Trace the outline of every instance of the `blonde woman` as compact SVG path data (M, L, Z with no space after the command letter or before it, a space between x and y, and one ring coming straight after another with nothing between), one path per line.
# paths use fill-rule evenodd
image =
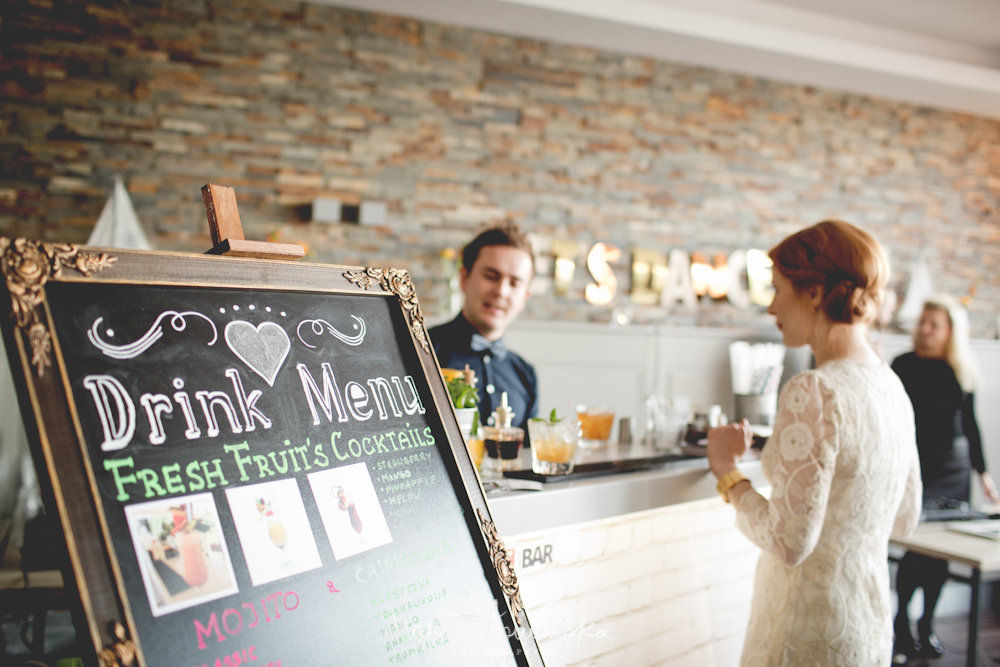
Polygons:
M845 222L826 221L792 235L771 250L775 296L768 312L774 315L786 347L811 346L818 368L795 375L782 390L773 434L762 451L762 469L772 485L769 499L756 492L736 467L750 440L748 425L738 423L709 431L708 463L719 480L718 491L735 506L739 529L763 550L757 566L751 615L741 661L744 667L799 665L849 665L853 667L884 667L891 661L892 627L887 556L889 535L907 535L916 527L920 513L921 484L911 404L897 375L870 349L866 325L876 316L889 268L881 246L869 234Z
M986 498L994 504L1000 504L997 489L985 466L979 429L975 419L973 398L978 378L968 347L968 320L964 309L951 297L942 295L926 301L913 338L914 351L897 357L891 365L902 381L914 407L917 444L921 463L924 499L949 499L968 502L970 498L970 471L977 471ZM895 625L896 651L910 657L936 658L943 653L932 629L933 613L948 572L946 562L907 552L901 561L897 576L897 587L900 603ZM918 624L918 640L913 638L907 611L909 601L916 587L924 588L924 613Z

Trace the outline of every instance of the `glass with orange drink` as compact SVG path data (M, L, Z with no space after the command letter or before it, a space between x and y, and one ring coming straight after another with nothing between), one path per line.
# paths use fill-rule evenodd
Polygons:
M615 412L603 406L588 408L584 406L577 406L577 416L580 422L582 433L582 447L589 449L602 449L608 445L615 417Z
M575 418L555 419L555 410L549 420L533 419L528 421L532 458L532 471L538 474L551 475L569 474L573 471L574 460L580 435L580 424Z

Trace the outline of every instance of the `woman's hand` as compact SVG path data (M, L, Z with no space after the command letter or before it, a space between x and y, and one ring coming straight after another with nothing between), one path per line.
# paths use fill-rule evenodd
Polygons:
M985 497L993 506L1000 505L1000 494L990 474L984 471L980 476L981 481Z
M744 419L743 421L725 426L710 429L708 433L708 448L707 453L709 466L718 479L737 466L737 464L751 444L752 436L748 421Z

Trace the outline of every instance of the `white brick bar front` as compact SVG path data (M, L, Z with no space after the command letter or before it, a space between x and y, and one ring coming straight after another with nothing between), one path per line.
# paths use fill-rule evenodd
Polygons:
M512 556L524 604L546 663L549 667L685 665L737 665L747 623L758 549L736 530L734 511L715 494L715 480L702 459L647 472L625 474L548 485L545 491L501 493L490 498L491 513ZM740 466L759 489L766 485L758 462Z

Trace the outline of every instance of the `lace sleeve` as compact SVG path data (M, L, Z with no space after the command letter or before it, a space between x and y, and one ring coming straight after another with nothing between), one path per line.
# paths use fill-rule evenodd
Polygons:
M770 457L772 492L770 502L754 490L745 493L739 501L736 524L745 535L762 549L770 552L789 566L800 564L812 551L817 543L825 516L830 487L839 445L837 429L841 413L834 395L822 385L815 372L807 371L792 378L781 393L774 431L765 448L765 456Z
M919 459L915 454L911 458L911 462L901 503L896 516L891 533L893 537L905 537L911 534L916 528L919 522L922 506L922 483ZM916 448L911 445L911 449L915 452Z

